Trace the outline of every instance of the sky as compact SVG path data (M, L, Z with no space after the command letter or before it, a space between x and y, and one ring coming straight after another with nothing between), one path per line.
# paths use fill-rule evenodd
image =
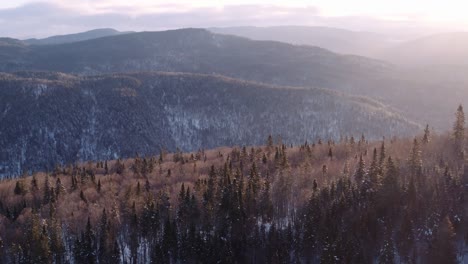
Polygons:
M468 0L394 0L390 1L378 0L292 0L285 1L265 0L241 0L197 1L179 0L175 1L153 0L46 0L39 1L28 0L0 0L0 36L19 38L42 37L59 34L73 33L98 28L113 28L123 31L160 30L187 27L213 27L246 26L304 25L336 27L359 31L372 31L385 34L425 34L436 32L468 30L468 17L465 13L468 8Z

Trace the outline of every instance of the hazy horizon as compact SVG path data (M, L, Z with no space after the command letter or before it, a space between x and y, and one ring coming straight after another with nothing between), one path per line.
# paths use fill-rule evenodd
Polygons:
M413 1L409 3L402 1L353 1L352 4L340 1L290 1L286 4L275 1L224 1L214 4L207 1L180 1L176 4L166 1L149 1L143 0L135 1L131 4L118 0L83 1L77 2L65 0L48 0L40 1L23 0L19 1L3 1L0 5L0 36L23 39L30 38L37 38L82 32L98 28L113 28L120 31L155 31L191 27L203 28L220 27L255 26L261 27L290 25L307 26L321 26L345 29L355 31L364 31L396 36L421 35L454 31L465 31L468 25L468 21L463 14L466 4L460 1L453 2L449 5L432 1Z

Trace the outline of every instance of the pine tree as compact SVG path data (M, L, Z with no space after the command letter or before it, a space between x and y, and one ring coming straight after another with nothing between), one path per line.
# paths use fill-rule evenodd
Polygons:
M346 160L344 166L343 165L343 170L342 175L345 177L349 177L350 173L349 163L348 160Z
M100 179L98 179L97 191L100 193L102 188Z
M51 198L51 194L50 183L48 174L46 174L44 183L43 194L43 202L44 204L48 204L50 202Z
M94 232L91 225L90 219L88 216L88 218L84 234L82 243L83 247L83 257L87 264L88 263L96 263L96 240Z
M24 180L18 180L16 183L14 190L14 194L17 195L22 195L26 194L26 189L25 185Z
M71 188L72 190L76 190L77 188L77 180L75 176L73 175L72 174L71 183Z
M106 159L104 166L105 171L105 175L108 175L109 174L109 170L107 161Z
M430 132L429 125L427 124L425 129L424 130L424 135L422 140L423 144L426 144L430 142Z
M115 164L114 167L115 172L120 175L124 172L125 168L125 166L123 162L119 159L118 159Z
M387 216L390 214L396 213L397 209L399 205L399 199L400 191L398 178L399 174L398 168L395 165L392 158L389 156L386 166L385 173L382 179L382 184L380 190L378 194L379 200L379 206L382 210L387 212L382 216Z
M46 226L42 225L38 213L33 213L28 226L25 248L27 261L24 262L29 263L51 263L52 259L49 243L49 238Z
M384 240L384 242L382 248L381 247L378 263L381 264L394 264L395 262L395 258L394 253L395 255L395 249L391 237Z
M397 243L398 249L400 256L405 263L411 263L412 256L411 252L413 248L415 239L414 236L412 220L410 214L406 213L405 213L403 217L401 225L397 235Z
M65 185L64 187L63 185L60 178L57 178L56 182L55 193L56 191L56 196L57 198L61 195L66 193Z
M145 184L145 190L146 192L150 192L151 188L151 187L150 183L148 179L146 179Z
M453 136L455 147L456 154L460 157L463 158L464 151L465 137L465 117L462 105L460 105L457 110L456 115L456 120L453 127Z
M164 154L162 149L160 150L159 159L158 160L160 164L162 164L164 160Z
M83 202L87 203L87 200L85 196L84 195L83 190L81 190L80 193L80 198Z
M63 244L62 230L60 221L54 217L53 215L49 221L48 227L49 225L50 241L50 249L52 253L53 257L54 260L56 264L65 263L64 258L65 253L66 251L64 243ZM53 203L49 206L53 207Z
M264 220L268 222L272 220L273 214L273 205L271 200L270 189L270 184L268 180L266 180L264 187L264 189L260 199L260 208L262 213L261 213Z
M31 184L31 189L33 192L38 190L39 189L38 186L38 182L36 176L37 175L33 175L32 177Z
M413 142L413 145L412 150L410 155L409 164L411 175L419 177L422 173L422 159L420 147L417 138L415 138Z
M132 209L130 227L130 239L129 244L131 256L132 263L137 263L137 256L139 244L139 235L138 237L139 224L138 215L137 217L135 202L133 202Z
M362 154L361 153L359 160L358 167L356 171L354 176L356 181L358 185L362 184L364 179L365 179L366 175L365 166L365 162L364 162Z
M373 153L373 157L369 170L369 176L371 184L374 188L377 187L380 181L380 173L381 169L379 165L379 162L376 148L374 148Z
M136 192L136 194L138 197L141 193L141 186L139 180L137 183Z
M100 229L99 234L99 239L98 258L100 263L110 263L112 262L108 262L111 257L112 253L112 241L110 241L110 229L107 216L106 209L103 209L99 229Z
M273 149L273 145L274 145L272 136L271 133L268 137L267 142L267 149L269 152Z
M120 263L121 261L121 251L118 243L116 239L114 242L114 244L112 254L109 260L109 263Z
M432 243L428 260L428 263L433 264L452 264L458 263L455 236L453 225L448 217L445 217L440 224L439 229Z

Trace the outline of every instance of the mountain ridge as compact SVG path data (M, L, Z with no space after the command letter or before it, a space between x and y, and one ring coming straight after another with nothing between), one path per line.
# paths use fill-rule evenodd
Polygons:
M0 122L8 125L1 128L0 146L2 150L0 162L0 174L21 174L23 170L51 169L56 163L62 164L82 160L93 160L126 157L135 153L152 154L159 152L160 148L191 150L227 145L260 144L268 134L282 137L285 142L299 143L309 139L324 138L330 135L336 139L342 136L364 134L373 139L383 136L410 135L419 130L420 126L405 119L378 102L318 88L314 89L276 87L217 76L181 73L164 73L158 72L92 76L85 77L55 73L24 73L0 75L1 97Z
M344 54L352 54L374 58L378 52L394 45L396 41L388 36L372 32L359 31L355 31L339 28L319 26L296 26L292 25L288 26L255 27L251 26L229 27L209 28L207 29L215 33L234 35L248 38L254 40L268 40L277 41L299 45L303 45L316 46L328 49L334 52Z
M212 33L204 29L189 28L169 31L133 33L59 45L23 46L12 48L0 48L0 70L9 72L38 70L53 71L84 75L94 75L110 73L147 71L186 72L221 75L279 86L318 87L341 91L354 95L370 97L391 106L409 119L430 124L439 130L450 125L447 121L452 112L453 105L467 102L468 95L463 80L449 83L439 76L448 76L444 72L435 74L409 71L386 62L354 55L340 55L319 47L301 46L272 41L255 41L240 37ZM415 110L412 106L422 102L424 106ZM439 105L439 110L430 105Z
M111 28L101 28L99 29L95 29L87 31L70 34L49 36L49 37L39 39L33 38L22 40L25 43L29 45L49 45L70 43L83 41L90 40L103 37L125 34L129 32L121 32Z

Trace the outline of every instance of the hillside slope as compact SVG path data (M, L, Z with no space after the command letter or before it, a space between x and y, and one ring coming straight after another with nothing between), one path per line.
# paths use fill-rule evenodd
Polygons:
M360 86L369 81L378 79L381 73L387 71L388 65L380 61L354 56L339 55L318 47L296 46L279 42L263 41L254 41L239 37L215 34L203 29L182 29L159 32L141 32L108 37L73 43L57 45L25 46L21 52L17 52L15 57L0 60L0 70L9 72L21 70L45 70L87 75L106 73L144 71L162 71L219 74L231 77L277 85L310 86L347 90L360 89Z
M169 31L133 33L59 45L29 45L10 39L0 46L0 71L12 72L26 70L56 71L84 75L93 75L105 73L151 71L186 72L208 74L218 74L235 78L275 85L303 87L318 87L341 91L354 95L364 96L376 99L397 109L407 118L430 124L439 129L447 127L453 106L460 103L467 104L468 93L463 83L452 81L450 71L443 71L443 78L432 77L436 74L422 74L396 68L387 63L363 57L336 54L318 47L300 46L270 41L255 41L239 37L215 34L203 29L182 29Z
M281 136L286 143L297 143L312 139L366 134L370 138L399 135L411 135L419 128L375 101L358 97L353 97L323 89L287 88L270 86L221 77L192 74L170 73L142 73L81 77L56 73L40 73L22 72L15 75L3 74L0 79L0 137L0 154L1 174L19 174L24 170L51 169L57 163L68 163L80 160L94 160L127 157L136 153L155 154L162 148L173 150L177 147L186 150L195 150L199 148L210 148L223 145L260 144L266 135Z
M393 263L398 259L419 264L426 263L457 263L457 259L465 259L468 214L466 200L468 177L468 166L456 156L449 136L428 135L427 140L395 139L378 142L357 141L349 138L339 142L309 143L292 147L269 140L267 146L234 148L224 148L188 153L163 154L158 157L137 157L125 160L90 162L58 167L51 174L39 173L18 179L0 181L0 262L13 263L18 259L25 263L225 263L337 263L371 264L375 261Z

